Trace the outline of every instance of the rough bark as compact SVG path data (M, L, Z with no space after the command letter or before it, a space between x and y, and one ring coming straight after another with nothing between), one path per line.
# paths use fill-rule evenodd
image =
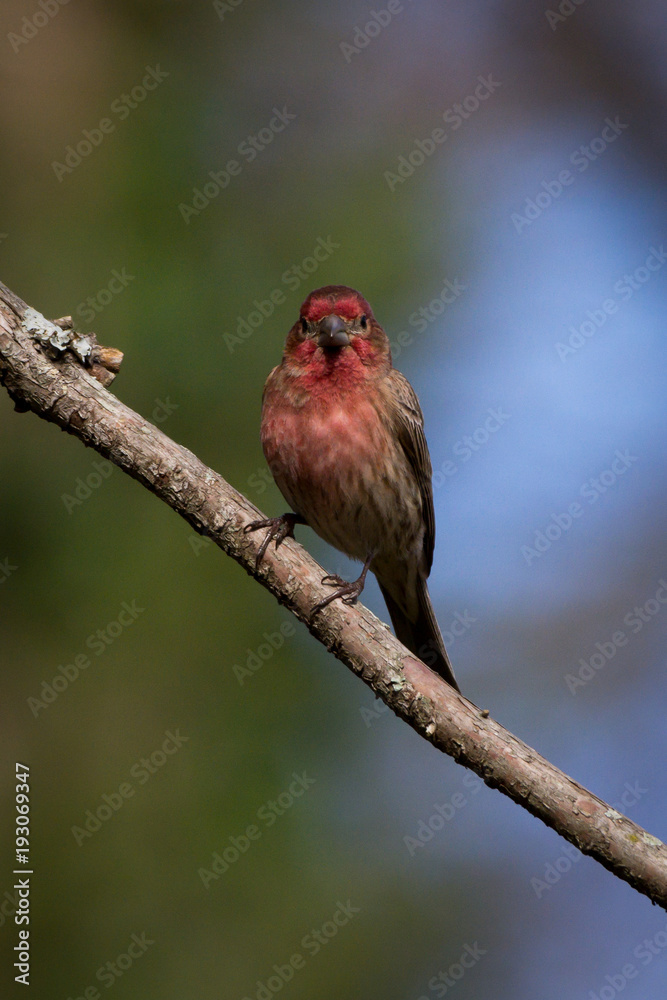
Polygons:
M336 601L311 620L310 609L330 591L320 585L324 572L297 542L287 539L277 552L272 545L257 572L254 561L263 533L244 534L244 526L262 514L218 474L112 395L105 386L121 364L119 352L99 347L92 335L75 334L67 317L56 327L0 283L0 378L20 411L30 410L70 432L136 479L238 562L299 619L322 644L355 673L401 718L430 743L479 775L491 787L498 789L655 903L667 908L667 847L555 767L456 692L402 646L384 625L362 605L351 607Z

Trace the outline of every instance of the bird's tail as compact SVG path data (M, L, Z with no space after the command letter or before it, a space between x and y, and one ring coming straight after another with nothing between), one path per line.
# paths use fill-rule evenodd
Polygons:
M417 582L418 594L418 614L415 621L410 620L381 583L380 588L388 608L396 636L407 648L434 670L460 693L431 602L426 581L420 578Z

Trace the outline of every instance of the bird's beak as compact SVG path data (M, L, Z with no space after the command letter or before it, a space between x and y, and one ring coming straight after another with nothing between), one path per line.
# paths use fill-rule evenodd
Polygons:
M319 332L317 340L318 346L324 349L337 349L350 345L350 339L345 321L338 315L332 314L323 318L318 325Z

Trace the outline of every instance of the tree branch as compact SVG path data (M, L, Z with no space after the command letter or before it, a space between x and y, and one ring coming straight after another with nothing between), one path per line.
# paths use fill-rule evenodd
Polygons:
M271 547L256 573L255 555L263 537L242 532L245 526L262 514L218 474L118 400L105 388L120 362L120 353L99 347L93 335L76 335L67 319L51 324L0 283L0 378L20 411L29 409L77 437L135 478L238 562L296 616L324 646L358 675L394 712L434 746L478 774L491 787L498 789L655 903L667 908L667 847L563 773L457 693L414 656L366 608L334 602L311 621L309 612L317 601L330 592L321 586L322 569L297 542L287 539L277 552Z

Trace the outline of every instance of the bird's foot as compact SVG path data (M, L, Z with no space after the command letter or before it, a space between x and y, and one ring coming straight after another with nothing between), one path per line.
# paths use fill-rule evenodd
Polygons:
M331 583L327 582L327 585L335 585L342 584L337 590L316 604L313 608L310 616L313 617L335 600L341 598L346 605L354 605L363 589L363 582L358 581L346 582L339 578L335 583ZM322 582L328 581L325 577Z
M355 604L365 585L365 579L373 556L368 556L358 580L347 582L336 574L331 574L322 578L322 585L336 586L340 588L316 604L311 611L311 618L335 600L340 598L348 606Z
M270 542L275 539L276 550L286 538L294 538L294 528L296 524L306 524L306 520L299 515L292 513L286 513L278 517L258 520L245 526L244 530L245 534L264 528L269 529L258 551L255 562L255 569L258 569Z
M322 585L344 587L348 585L348 582L346 581L337 574L326 574L321 580Z

